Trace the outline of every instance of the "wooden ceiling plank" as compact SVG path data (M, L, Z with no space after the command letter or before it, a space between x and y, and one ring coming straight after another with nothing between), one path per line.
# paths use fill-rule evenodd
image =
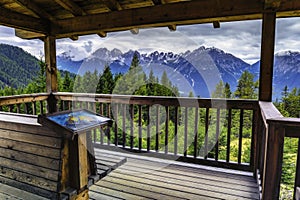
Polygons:
M76 34L90 34L101 31L107 32L112 31L129 30L133 28L153 27L162 26L167 26L171 24L177 24L177 25L203 22L205 23L214 21L248 19L255 19L259 18L261 19L263 11L263 4L260 0L256 0L249 2L249 0L225 0L221 1L222 10L221 11L215 7L215 0L208 1L191 1L146 7L135 9L131 9L94 15L71 18L71 19L58 20L58 24L60 25L60 29L53 30L54 33L61 37L72 32Z
M53 22L55 21L55 18L47 12L32 1L30 0L13 0L22 6L30 10L36 14L38 16L43 19L46 19Z
M117 0L100 0L112 11L119 11L124 9L122 7Z
M82 16L87 14L84 10L73 1L71 0L53 0L57 3L62 7L67 10L71 12L74 16Z
M50 26L49 22L42 19L33 17L15 12L12 11L2 7L0 7L1 12L0 13L0 24L6 26L14 28L17 28L30 31L46 34L50 31Z

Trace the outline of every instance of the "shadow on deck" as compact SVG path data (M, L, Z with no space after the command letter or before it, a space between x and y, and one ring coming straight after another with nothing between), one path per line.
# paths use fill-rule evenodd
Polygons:
M90 199L98 200L99 199L198 199L259 199L259 195L258 186L255 180L250 173L196 165L173 161L168 161L160 159L134 155L130 154L123 154L97 149L96 156L105 159L117 160L121 157L126 157L128 161L110 173L105 177L90 187Z

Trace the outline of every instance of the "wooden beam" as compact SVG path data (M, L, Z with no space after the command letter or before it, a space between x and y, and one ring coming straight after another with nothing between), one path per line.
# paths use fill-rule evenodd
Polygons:
M33 32L32 31L28 31L20 29L15 29L15 36L16 36L23 39L37 39L44 38L45 36L45 34Z
M216 28L220 28L220 22L218 21L213 21L213 27Z
M53 36L46 36L44 41L45 53L46 71L46 88L48 93L55 92L59 91L58 90L57 77L56 55L56 38Z
M107 7L108 8L112 11L118 11L123 9L122 7L117 0L102 0L102 1Z
M259 87L259 100L262 101L267 101L271 102L272 100L272 93L273 71L274 54L275 36L276 14L275 12L269 12L271 13L266 13L263 15L262 30L261 54L260 70Z
M177 28L175 24L173 25L168 25L168 29L171 31L176 31L176 27Z
M62 7L67 10L71 12L74 16L82 16L87 14L84 10L73 1L71 0L53 0L57 3Z
M46 19L53 22L54 20L55 22L55 18L43 9L36 4L31 0L13 0L22 6L30 10L34 13L39 17L43 19Z
M72 18L69 19L57 20L61 28L52 30L57 37L65 37L72 32L76 34L90 34L102 31L114 31L129 30L133 28L152 27L167 26L171 24L175 24L179 25L183 24L206 23L214 21L230 21L235 20L258 19L262 17L263 9L263 3L259 0L252 0L254 1L244 0L235 1L229 0L224 0L220 2L222 8L222 11L215 7L216 0L209 1L190 1L146 7L135 9L128 9L119 11Z
M130 29L130 31L131 33L136 35L137 34L139 33L139 29L137 28L132 28L134 29Z
M103 38L105 38L107 35L107 33L105 32L98 32L97 35Z
M32 31L45 34L49 32L50 30L50 23L46 20L41 19L22 14L7 9L2 7L0 7L1 12L0 13L0 25L8 26L9 27L23 29L25 30Z

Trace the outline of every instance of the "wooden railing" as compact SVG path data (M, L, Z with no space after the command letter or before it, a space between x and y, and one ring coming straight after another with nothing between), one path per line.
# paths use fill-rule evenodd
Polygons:
M48 106L47 101L49 97L49 93L40 93L38 94L30 94L22 95L8 96L0 97L0 111L12 112L17 113L28 114L32 114L34 115L46 113L48 112Z
M59 110L83 108L90 109L102 115L112 118L114 122L111 132L105 134L99 130L94 131L93 140L96 145L108 149L113 149L116 151L123 151L144 152L146 155L202 164L249 171L253 171L256 160L257 135L258 111L258 102L249 100L233 100L163 97L128 96L122 95L76 94L69 93L57 93L53 95L58 99Z
M259 146L261 146L260 150L260 156L258 162L258 175L260 176L262 193L262 199L266 200L270 199L271 200L279 198L280 188L280 184L282 169L283 148L284 144L284 138L287 137L300 138L300 118L289 118L283 117L280 113L271 102L259 102L260 107L261 111L261 118L260 129L259 133L262 133L257 137L261 138ZM296 172L294 188L294 197L296 192L296 188L300 186L300 151L300 141L298 144L298 154L296 168Z
M262 102L247 100L232 100L212 99L165 97L154 97L115 95L56 93L51 95L44 93L37 94L0 97L0 109L4 111L31 114L42 114L57 110L88 109L105 116L112 118L114 122L110 132L104 132L99 129L93 131L92 138L96 146L117 151L125 151L142 152L146 155L227 168L252 171L257 175L261 189L262 199L279 199L284 139L286 137L300 138L300 119L283 117L271 102ZM300 150L299 145L296 170L295 189L300 186Z

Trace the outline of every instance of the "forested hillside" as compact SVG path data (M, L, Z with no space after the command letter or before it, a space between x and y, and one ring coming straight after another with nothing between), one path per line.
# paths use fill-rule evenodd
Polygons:
M30 83L34 78L39 70L39 60L30 54L26 52L22 49L18 47L13 46L4 44L0 44L0 88L4 88L6 86L10 86L14 88L19 88L24 87Z

